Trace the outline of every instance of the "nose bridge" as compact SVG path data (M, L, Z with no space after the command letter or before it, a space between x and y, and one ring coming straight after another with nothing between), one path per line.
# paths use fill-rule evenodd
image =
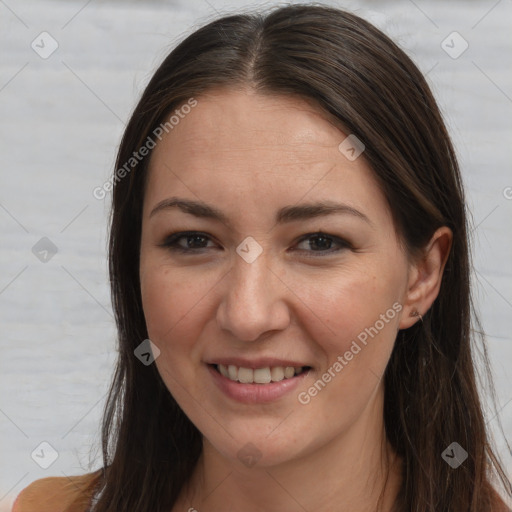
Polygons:
M267 331L285 329L289 322L289 316L283 295L284 288L269 267L267 260L261 256L254 261L249 263L237 255L226 283L224 292L217 316L221 328L231 331L234 337L242 341L254 341Z
M262 299L268 294L270 286L269 280L271 272L264 258L260 257L256 261L249 263L240 260L235 262L233 269L230 283L233 290L233 294L243 303L247 302L246 306L251 305L258 299Z

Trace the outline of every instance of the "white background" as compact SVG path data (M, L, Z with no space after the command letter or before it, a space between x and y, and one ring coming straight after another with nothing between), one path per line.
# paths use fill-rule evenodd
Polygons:
M103 184L112 171L116 150L126 120L155 68L173 46L187 34L219 14L226 14L255 3L196 0L167 2L0 0L0 332L0 511L9 510L15 495L32 481L45 476L80 474L100 466L96 450L100 417L115 358L115 333L109 297L106 257L106 232L109 194L104 202L93 198L92 189ZM458 150L474 225L475 289L495 374L501 420L508 438L512 439L512 321L512 198L512 188L512 148L511 1L433 2L407 0L398 2L329 2L353 11L375 23L398 42L426 74L443 111ZM44 440L58 451L58 459L46 470L36 465L30 454ZM46 30L58 44L57 51L44 60L30 46ZM46 236L57 246L57 253L45 264L32 253L33 245ZM467 41L468 49L455 60L443 50L442 43L454 30L463 37L453 36L446 40L456 54ZM499 449L511 476L512 459L498 434ZM489 425L497 433L497 421L489 414Z

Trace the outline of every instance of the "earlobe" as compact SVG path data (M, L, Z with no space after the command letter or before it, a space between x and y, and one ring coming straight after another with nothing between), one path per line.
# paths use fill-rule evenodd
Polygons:
M443 226L436 231L422 253L412 265L409 278L408 289L404 303L404 309L402 318L399 327L401 329L406 329L415 324L418 320L423 321L423 317L430 308L434 301L437 297L440 289L444 270L450 251L452 243L453 235L452 231L447 226Z

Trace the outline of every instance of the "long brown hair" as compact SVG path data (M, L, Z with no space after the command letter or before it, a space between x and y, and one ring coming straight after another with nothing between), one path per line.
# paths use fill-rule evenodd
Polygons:
M403 51L378 29L356 15L323 6L292 5L261 14L232 15L212 22L190 35L168 55L148 84L126 128L118 154L116 169L121 169L174 109L214 87L250 87L265 95L297 95L314 101L325 114L365 143L365 156L389 203L399 236L410 255L422 250L436 229L444 225L453 230L453 243L438 298L420 323L399 332L384 378L386 436L403 461L403 481L394 510L402 512L488 512L501 503L491 484L497 474L512 496L506 476L490 446L478 390L473 344L479 327L471 303L469 242L463 188L455 153L438 108L424 77ZM134 355L134 349L148 336L142 307L139 278L139 256L142 208L149 156L133 164L123 177L114 181L109 253L112 300L118 329L119 357L103 419L103 470L97 486L102 491L93 511L98 512L127 510L148 511L170 510L192 473L202 449L201 434L181 410L165 386L154 364L146 367ZM466 461L455 470L440 455L455 441L469 453ZM483 369L489 375L488 361L484 350Z

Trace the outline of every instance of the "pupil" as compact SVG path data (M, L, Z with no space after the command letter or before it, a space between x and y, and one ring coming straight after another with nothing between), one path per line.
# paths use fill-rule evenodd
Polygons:
M313 238L313 243L310 243L310 247L314 250L316 245L316 248L325 249L329 249L331 246L331 242L332 242L329 238L322 236L317 236Z
M186 244L190 247L192 247L196 246L196 242L200 241L204 241L204 237L200 235L192 235L194 236L189 236L188 241L190 243ZM197 245L199 246L202 244L199 242Z

